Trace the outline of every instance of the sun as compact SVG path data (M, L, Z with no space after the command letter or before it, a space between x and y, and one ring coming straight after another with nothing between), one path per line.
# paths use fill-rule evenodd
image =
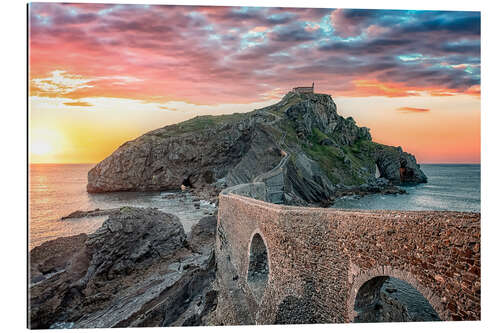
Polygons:
M36 155L44 155L49 154L53 151L53 147L49 142L43 141L36 141L38 142L33 142L31 146L31 152Z
M62 135L58 131L54 129L44 128L37 128L33 129L31 133L30 152L32 156L43 157L47 157L56 153L60 150L61 144L63 143L63 139Z

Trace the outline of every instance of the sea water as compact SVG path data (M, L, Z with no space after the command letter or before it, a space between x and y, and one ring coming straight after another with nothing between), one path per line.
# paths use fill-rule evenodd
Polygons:
M354 196L339 199L334 203L333 208L376 210L382 209L395 210L411 210L416 211L439 210L480 212L480 164L422 164L421 168L428 178L428 182L414 186L407 186L402 188L409 194L399 195L385 195L375 194L362 197Z
M81 233L91 233L101 226L108 217L104 216L61 220L61 218L77 210L86 210L116 208L124 206L145 207L155 207L161 210L178 216L186 232L189 232L192 226L208 213L212 212L216 208L207 202L201 201L199 210L194 208L192 201L173 196L165 197L168 192L122 192L91 194L86 192L87 178L87 173L95 165L91 164L31 164L29 170L29 245L30 249L46 241L63 236L75 235Z

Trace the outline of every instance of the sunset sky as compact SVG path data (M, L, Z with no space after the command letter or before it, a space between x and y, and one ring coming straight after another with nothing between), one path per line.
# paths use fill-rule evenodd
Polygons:
M480 13L470 12L273 8L121 5L33 3L29 5L30 89L30 158L32 163L73 163L98 162L123 143L153 129L201 115L245 112L274 103L295 86L310 85L314 80L316 92L331 94L343 116L353 116L359 125L370 127L374 141L399 146L415 155L420 163L455 162L480 162Z

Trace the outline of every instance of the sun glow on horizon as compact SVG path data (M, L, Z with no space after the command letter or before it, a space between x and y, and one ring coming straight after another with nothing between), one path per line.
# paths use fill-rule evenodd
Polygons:
M38 126L31 129L30 134L30 145L29 149L30 153L30 159L32 163L48 162L54 160L54 156L61 152L67 142L63 134L57 129L46 127Z
M125 142L134 139L147 132L165 126L181 122L197 116L208 115L217 115L247 112L276 103L279 100L272 96L267 101L257 101L253 103L234 103L210 105L204 105L192 104L186 101L171 101L164 103L151 102L133 99L105 97L79 99L78 105L71 98L30 96L30 163L70 163L97 163L104 159Z
M34 155L45 155L53 151L53 148L51 144L45 141L36 141L38 142L33 142L31 145L31 150Z

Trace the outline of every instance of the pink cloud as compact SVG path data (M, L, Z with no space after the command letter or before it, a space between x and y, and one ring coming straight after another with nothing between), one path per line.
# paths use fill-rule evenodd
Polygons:
M375 25L371 24L367 29L366 27L366 34L370 37L375 37L379 35L381 35L389 31L389 29L388 28Z
M199 103L248 102L276 96L270 90L286 91L298 83L314 80L323 91L331 91L345 95L376 94L394 96L414 94L413 90L392 89L390 80L401 70L383 59L379 61L377 50L384 50L383 58L412 43L398 44L390 40L376 40L388 30L372 24L365 30L368 37L373 39L369 51L346 43L336 45L330 50L322 51L316 42L325 36L319 23L322 16L329 15L336 34L352 36L362 33L358 25L346 23L341 10L273 8L251 9L247 11L231 7L148 6L38 3L30 5L30 63L31 93L47 96L57 94L43 89L35 83L50 76L55 71L62 71L70 76L77 76L88 81L85 87L70 91L58 92L66 97L77 99L87 97L122 97L163 102L173 99ZM408 85L420 91L427 89L436 94L445 94L452 91L433 82L426 82L420 72L416 72L414 83ZM265 32L265 36L248 36L247 31ZM455 88L451 93L466 92L467 88ZM357 60L362 56L371 57L369 62ZM478 94L479 88L470 89L467 93ZM385 82L380 87L366 82ZM353 60L345 60L354 54ZM386 74L383 80L377 77ZM434 81L437 75L430 75ZM360 85L361 79L366 83Z

